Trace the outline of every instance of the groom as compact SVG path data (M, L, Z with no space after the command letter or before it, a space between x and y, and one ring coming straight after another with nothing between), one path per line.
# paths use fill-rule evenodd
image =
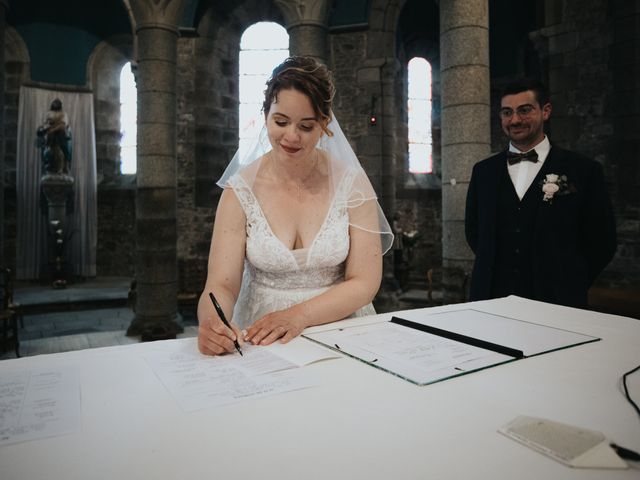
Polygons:
M614 255L616 248L616 233L611 204L604 182L602 168L599 163L551 144L543 129L544 123L549 119L552 109L546 89L540 82L530 79L521 79L508 84L501 95L500 117L502 129L510 140L509 149L481 161L474 166L467 196L465 220L466 240L475 254L471 285L471 301L502 297L512 294L540 301L576 307L587 307L587 290Z

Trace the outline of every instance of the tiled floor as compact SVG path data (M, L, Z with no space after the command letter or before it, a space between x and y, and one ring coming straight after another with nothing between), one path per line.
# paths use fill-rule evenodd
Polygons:
M126 331L134 316L133 311L125 306L129 288L130 280L122 278L101 278L92 281L71 285L65 289L58 290L30 284L17 285L14 296L16 302L21 304L26 311L19 333L21 356L28 356L140 342L139 337L126 337ZM196 336L197 330L195 319L185 316L182 320L184 331L178 338ZM0 353L0 360L15 358L15 352ZM101 308L91 308L97 304ZM109 308L110 303L115 306Z

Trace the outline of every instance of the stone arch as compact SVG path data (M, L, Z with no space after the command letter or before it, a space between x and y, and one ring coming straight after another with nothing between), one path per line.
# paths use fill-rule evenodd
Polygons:
M5 28L5 62L14 61L20 61L24 63L30 63L30 58L28 50L22 38L15 28L8 25Z
M412 285L424 285L427 281L427 271L431 269L438 285L440 281L442 259L441 224L442 195L439 174L441 170L440 143L440 59L439 36L439 9L437 1L405 0L397 16L396 53L399 68L395 86L397 103L396 134L396 167L395 171L397 204L396 216L400 228L404 231L417 231L418 237L412 251L412 261L410 265L402 262L396 266L396 277L405 281ZM415 56L424 57L432 66L432 130L434 175L413 175L408 172L408 76L408 61ZM403 281L402 287L407 288Z
M177 189L178 255L179 289L183 292L200 292L205 279L211 232L210 228L192 229L192 225L210 225L222 190L215 184L238 147L238 129L239 101L238 82L240 38L246 28L257 21L274 21L284 26L282 14L271 1L257 0L222 0L214 2L201 2L193 21L194 32L178 38L177 85Z
M129 176L120 175L120 73L123 66L133 59L133 39L131 35L123 34L114 36L97 44L89 58L87 64L87 72L88 86L93 90L94 98L98 200L97 198L98 229L97 242L97 275L118 276L133 275L135 244L135 237L129 233L135 230L135 191L133 179Z
M440 182L438 176L441 170L440 147L440 60L439 37L439 10L436 1L406 0L398 18L397 35L397 55L400 66L397 88L398 108L398 130L396 174L397 188L401 189L413 185L431 188L440 188ZM407 65L409 60L415 56L423 57L430 63L432 70L432 84L433 106L432 123L433 145L433 166L435 175L425 176L411 176L408 172L408 165L406 160L407 144L407 124L408 120L407 103Z
M393 217L395 209L396 117L396 97L395 84L398 73L398 62L396 56L396 28L398 15L405 0L373 0L369 11L368 30L363 32L332 33L330 40L330 62L333 68L337 87L335 106L336 113L346 126L348 136L352 143L361 162L380 198L382 208L389 217ZM375 114L378 120L375 128L368 123L369 114ZM349 61L348 56L353 54L358 56Z
M88 84L94 94L94 102L96 137L97 170L99 181L108 182L117 182L120 176L120 117L119 113L120 73L123 66L128 62L132 61L133 49L133 40L131 35L118 35L99 43L92 52L87 63L87 74Z
M370 10L369 23L369 27L371 31L383 31L395 33L398 24L398 20L405 3L409 0L372 0ZM387 46L392 47L393 43ZM385 54L390 53L385 51Z
M242 2L218 2L201 15L197 28L200 38L196 39L195 96L199 100L194 108L196 126L195 143L196 206L209 208L217 204L217 197L220 193L215 183L238 147L238 108L239 100L238 85L240 38L247 27L259 21L272 21L285 26L282 12L270 1L249 0Z

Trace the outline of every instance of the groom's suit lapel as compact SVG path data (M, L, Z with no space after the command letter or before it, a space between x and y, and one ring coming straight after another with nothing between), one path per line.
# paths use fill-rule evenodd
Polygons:
M547 174L555 174L560 175L565 174L566 167L564 157L562 151L552 146L548 156L538 174L535 178L527 194L533 196L537 207L536 216L536 223L534 233L537 239L536 243L541 246L543 245L542 239L549 231L550 225L553 224L552 220L556 213L556 209L553 208L553 204L543 200L544 194L542 190L543 181Z
M526 199L529 200L529 196L533 196L536 200L536 204L539 206L543 204L543 195L542 186L544 178L548 174L559 174L561 173L563 161L561 152L559 150L552 147L542 167L534 179L524 196L523 201Z
M563 174L562 168L564 163L565 163L563 157L561 150L552 146L548 156L539 174L539 178L535 179L541 182L545 175L550 174Z
M492 168L487 171L487 177L489 178L484 179L485 184L483 188L486 195L486 206L491 209L491 220L494 226L497 227L498 195L501 183L507 179L508 181L508 173L506 163L506 151L504 151L493 160Z

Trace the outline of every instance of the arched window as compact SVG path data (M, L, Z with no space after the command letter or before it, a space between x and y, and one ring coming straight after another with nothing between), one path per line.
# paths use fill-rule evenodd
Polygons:
M120 123L121 127L120 150L120 174L136 174L137 118L137 90L130 63L126 63L121 70L120 79Z
M264 96L265 84L272 72L273 68L289 56L289 37L285 28L275 22L258 22L247 28L241 38L240 47L239 70L239 146L241 154L245 151L250 140L256 136L263 124L261 109Z
M431 120L432 104L432 87L431 66L425 58L415 57L408 62L408 148L409 172L422 174L433 172L432 141L432 124Z

